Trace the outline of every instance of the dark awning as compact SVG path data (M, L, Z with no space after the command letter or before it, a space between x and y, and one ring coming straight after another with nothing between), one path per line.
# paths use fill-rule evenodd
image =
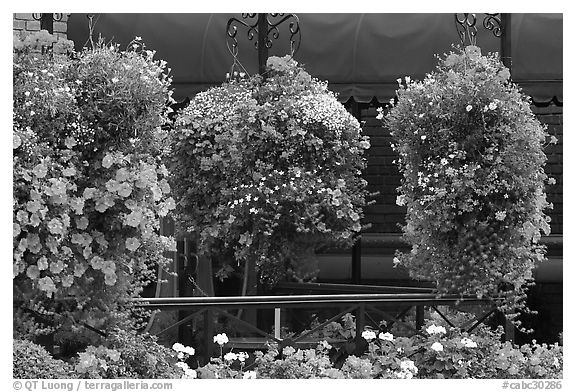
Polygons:
M458 41L453 14L324 14L300 13L301 45L295 57L314 76L329 81L329 87L339 94L339 99L345 101L352 97L361 102L367 102L376 97L381 103L393 97L399 77L409 76L413 79L422 79L425 74L433 70L437 61L434 55L448 52ZM234 61L226 46L226 24L230 17L242 18L239 14L95 14L94 38L100 34L108 40L112 39L124 46L136 36L140 36L149 48L157 51L157 57L167 61L172 70L176 99L191 96L213 85L221 83ZM563 58L562 14L513 14L511 31L512 47L512 77L536 102L547 103L553 100L562 102ZM239 60L251 75L257 71L257 55L253 43L246 39L247 30L238 29ZM71 14L68 26L68 37L76 42L77 49L88 41L88 20L85 14ZM484 53L499 51L500 40L483 28L478 14L478 43ZM269 55L284 55L289 53L289 36L287 24L280 27L280 38L274 41Z

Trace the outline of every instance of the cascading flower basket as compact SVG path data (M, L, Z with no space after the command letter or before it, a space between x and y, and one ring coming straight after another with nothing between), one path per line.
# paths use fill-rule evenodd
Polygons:
M151 51L120 51L116 45L100 45L71 57L60 55L43 55L33 50L35 34L30 34L25 42L15 41L13 87L13 281L15 306L53 312L57 309L58 323L70 323L69 329L60 328L60 332L75 335L80 322L101 329L130 323L131 299L138 296L146 285L156 280L156 268L161 268L169 261L162 252L176 248L172 239L158 235L159 216L165 216L174 206L167 179L167 170L160 160L161 141L165 132L160 128L167 120L171 80L165 69L165 63L154 59ZM19 329L24 322L15 316L15 326Z
M545 247L538 243L542 233L550 234L549 219L543 212L551 205L546 201L545 182L554 183L544 172L546 156L542 148L550 141L544 127L539 123L531 111L528 97L510 80L510 74L494 54L484 56L476 46L469 46L442 58L436 71L427 75L423 81L399 80L398 100L385 117L379 114L394 140L393 148L398 154L397 164L403 177L396 203L407 208L406 222L403 228L404 237L412 247L409 253L398 253L395 261L408 269L412 277L435 282L440 293L456 293L490 297L505 296L509 305L522 308L525 288L532 280L532 271L537 264L545 260Z
M217 274L222 277L249 261L255 262L262 281L272 283L287 277L305 278L313 274L315 267L310 264L312 251L326 245L350 245L361 228L362 208L366 202L366 181L359 176L366 163L362 155L370 145L367 137L362 135L360 125L327 88L327 84L313 78L288 56L283 58L270 57L265 76L237 77L197 95L178 116L173 134L169 161L177 203L177 218L182 224L182 230L199 233L201 252L217 257L222 263ZM226 262L224 255L232 255Z

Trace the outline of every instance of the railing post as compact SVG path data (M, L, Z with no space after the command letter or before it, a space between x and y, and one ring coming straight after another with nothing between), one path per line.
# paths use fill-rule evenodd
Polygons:
M274 337L278 339L281 339L281 308L274 308Z
M364 304L363 302L359 304L356 315L356 337L357 339L361 337L363 331L365 326L365 302Z
M214 342L213 340L214 332L214 312L212 309L208 308L204 315L204 356L205 364L209 363L212 355L212 350Z
M416 305L416 328L419 332L420 331L424 324L424 306L422 305Z

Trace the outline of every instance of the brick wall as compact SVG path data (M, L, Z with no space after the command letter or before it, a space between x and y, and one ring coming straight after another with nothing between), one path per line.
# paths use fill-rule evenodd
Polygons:
M360 104L360 110L364 133L371 138L371 147L367 154L368 165L364 177L369 183L368 189L372 192L379 192L374 204L365 209L365 221L373 225L367 232L374 233L401 233L398 223L404 223L405 207L396 206L396 189L400 184L400 175L394 163L395 155L390 146L392 139L376 118L378 104ZM562 188L563 180L562 176L563 118L563 107L552 104L546 106L532 106L533 111L539 120L548 127L548 132L559 140L557 145L549 145L546 149L548 160L545 171L556 179L556 184L547 187L548 200L553 203L554 207L552 211L547 211L551 218L551 234L562 235Z
M547 187L547 198L549 202L553 203L553 209L547 213L551 216L551 223L552 234L563 234L562 226L563 222L562 216L563 212L563 157L562 153L563 149L563 107L551 104L546 106L532 106L532 110L536 115L540 122L548 127L548 133L558 139L558 144L554 145L550 145L545 149L548 159L545 169L546 173L556 180L556 184Z
M31 32L35 32L41 30L41 23L39 20L35 20L32 13L13 13L13 30L14 34L23 35ZM53 34L59 39L67 39L67 22L69 14L62 14L62 19L58 21L53 21Z

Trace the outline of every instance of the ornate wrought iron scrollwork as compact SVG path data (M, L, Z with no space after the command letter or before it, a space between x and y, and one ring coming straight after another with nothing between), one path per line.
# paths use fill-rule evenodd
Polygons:
M464 46L469 45L475 45L476 43L477 30L476 23L476 15L467 13L455 13L455 23L461 44Z
M62 13L52 13L52 20L58 22L58 21L62 21L64 14ZM38 13L33 13L32 15L33 19L39 21L42 19L43 15L48 15L50 14Z
M266 23L267 31L263 32L265 39L265 45L268 49L272 47L272 42L280 37L279 26L286 21L291 20L289 24L290 40L292 55L298 50L301 39L301 34L299 20L295 14L271 13L270 18L266 17ZM229 19L226 27L227 43L229 48L233 54L237 55L238 45L237 35L239 26L243 26L248 29L246 35L249 41L254 41L255 48L258 48L258 39L254 40L259 33L257 14L253 13L242 13L243 20L234 17ZM251 22L244 21L248 19L255 19ZM275 22L274 18L281 18Z
M293 14L284 15L283 13L277 14L272 13L269 15L273 18L282 18L276 22L274 22L267 18L267 23L269 27L267 34L267 39L266 44L269 49L272 45L272 41L270 39L270 33L273 39L278 39L280 34L279 33L278 26L286 21L290 20L289 26L290 36L290 43L291 55L293 56L299 48L301 40L301 33L300 29L299 20L297 16Z
M227 41L227 45L229 50L234 57L236 57L238 53L238 42L237 38L238 30L238 25L243 26L247 28L247 37L250 42L257 36L258 30L258 22L257 17L252 23L248 23L243 20L238 19L234 17L228 20L226 28ZM255 18L257 14L253 13L242 13L242 19ZM258 40L255 40L254 44L256 49L258 46Z
M483 27L488 30L492 32L495 37L501 37L503 31L502 27L502 23L499 13L486 13L483 22Z
M279 26L284 22L289 21L290 45L290 55L293 56L299 48L301 40L301 32L298 17L294 14L273 13L267 14L243 13L242 20L234 17L229 19L227 23L226 30L227 46L234 59L232 70L239 66L244 72L245 70L238 60L238 31L239 27L243 27L247 29L246 36L249 41L254 41L254 47L259 51L259 69L261 73L267 57L267 50L271 48L274 40L277 40L280 36Z

